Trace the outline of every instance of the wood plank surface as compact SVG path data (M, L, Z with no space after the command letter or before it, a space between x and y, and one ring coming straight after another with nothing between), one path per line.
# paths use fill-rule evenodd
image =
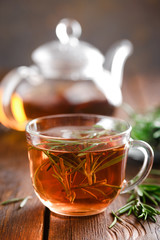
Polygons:
M12 198L22 198L28 196L32 196L32 199L28 201L24 207L20 209L18 203L2 206L0 206L0 239L5 240L9 240L34 239L38 240L42 239L43 228L44 208L35 195L32 186L29 174L29 166L27 156L27 146L24 133L13 131L9 131L0 135L0 183L0 202L5 201Z

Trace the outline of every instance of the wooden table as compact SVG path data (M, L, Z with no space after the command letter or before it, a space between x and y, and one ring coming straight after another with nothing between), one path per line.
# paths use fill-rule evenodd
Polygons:
M121 218L125 219L125 223L117 223L117 225L111 229L108 228L112 221L111 210L116 210L126 203L127 195L121 195L109 206L105 212L95 216L87 217L61 217L53 213L50 213L48 209L43 206L36 196L33 190L29 174L29 166L27 156L27 147L24 133L11 130L6 131L1 129L0 134L0 201L4 201L11 198L19 197L32 196L32 197L23 208L19 209L19 203L16 203L4 206L0 206L0 240L37 240L41 239L68 240L112 240L116 239L120 240L143 239L156 240L160 239L160 217L158 218L156 223L138 221L132 216L128 217L124 216ZM124 101L128 102L132 106L138 110L154 106L160 102L160 97L159 93L160 85L160 75L154 76L142 76L126 77L123 86L123 91ZM132 174L136 171L138 162L131 160L127 166L127 175L131 178ZM160 161L154 164L154 168L160 169ZM123 116L122 110L118 109L116 115L119 116ZM160 180L158 177L156 181Z

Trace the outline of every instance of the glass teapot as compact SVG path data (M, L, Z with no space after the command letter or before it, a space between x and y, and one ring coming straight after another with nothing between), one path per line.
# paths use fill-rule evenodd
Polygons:
M91 113L107 115L112 115L116 107L120 106L122 99L121 87L122 81L123 69L126 59L131 55L133 48L131 42L127 40L123 40L114 44L107 52L105 57L100 51L90 44L79 40L81 33L81 26L76 20L70 19L62 19L56 27L56 33L58 40L42 45L32 52L32 58L34 65L29 67L23 66L14 69L5 76L1 83L0 90L0 122L7 127L19 130L24 130L27 122L31 119L46 115L51 115L65 113Z

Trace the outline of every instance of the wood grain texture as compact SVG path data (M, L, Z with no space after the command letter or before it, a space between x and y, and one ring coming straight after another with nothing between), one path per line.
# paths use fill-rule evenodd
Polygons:
M21 210L19 207L19 203L16 203L3 206L0 206L0 239L10 240L10 239L14 240L35 239L42 239L43 227L43 220L44 208L35 195L32 186L29 174L29 166L27 156L27 148L25 139L24 134L16 132L10 132L1 135L0 158L0 202L5 201L12 198L19 198L24 197L29 195L33 197L30 201L29 199L27 203Z
M122 216L124 223L119 222L111 229L108 228L111 223L113 219L111 215L111 210L115 211L126 203L127 194L118 196L116 200L109 206L105 212L98 215L87 217L63 217L56 215L52 212L50 219L50 223L49 240L60 240L64 239L73 240L120 240L120 239L127 240L146 239L155 240L159 240L160 222L160 218L157 218L157 224L146 221L146 222L141 221L137 221L134 216L127 217L126 215Z

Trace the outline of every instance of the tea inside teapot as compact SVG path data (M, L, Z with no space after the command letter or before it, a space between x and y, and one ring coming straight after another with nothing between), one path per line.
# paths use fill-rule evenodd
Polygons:
M81 34L81 26L77 21L69 19L63 19L57 26L56 33L59 40L42 45L33 52L32 57L35 64L29 67L20 67L11 71L3 80L0 88L0 109L2 113L0 120L5 126L19 130L24 130L27 122L31 119L46 115L50 115L68 113L91 113L105 115L112 115L116 107L117 107L121 104L122 100L121 90L119 85L112 76L113 74L104 68L104 64L107 69L107 63L112 61L115 50L120 49L120 43L115 46L108 59L103 56L101 52L93 46L78 39ZM128 56L131 54L132 46L130 45L127 49L127 53L123 54L121 64L121 70L120 74L122 75L124 63Z

